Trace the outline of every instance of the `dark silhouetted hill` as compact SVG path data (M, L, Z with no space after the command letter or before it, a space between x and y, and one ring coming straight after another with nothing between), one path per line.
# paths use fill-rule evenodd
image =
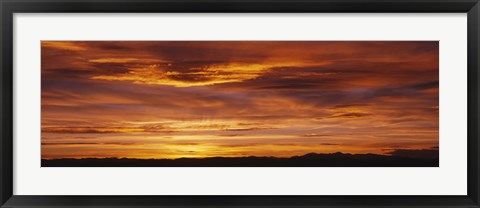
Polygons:
M392 156L373 154L347 154L341 153L323 154L310 153L302 156L296 156L288 158L264 157L222 157L200 158L159 159L142 159L120 158L92 158L76 159L66 158L62 159L42 160L42 167L439 167L438 153L436 157L422 157Z

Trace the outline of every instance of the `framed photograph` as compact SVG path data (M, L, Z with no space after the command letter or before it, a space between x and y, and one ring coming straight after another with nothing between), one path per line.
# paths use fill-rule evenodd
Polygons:
M181 1L155 0L138 1L126 0L59 1L53 0L20 1L1 0L1 117L1 207L298 207L479 207L479 131L478 127L479 61L479 0L372 1L368 0L312 1L272 0L244 1L189 0Z

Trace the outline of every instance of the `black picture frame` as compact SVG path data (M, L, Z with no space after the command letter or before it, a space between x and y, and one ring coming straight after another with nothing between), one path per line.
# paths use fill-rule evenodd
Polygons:
M0 100L2 121L1 125L0 160L0 201L1 207L179 207L249 207L253 208L258 207L417 207L480 207L479 182L479 138L480 134L479 123L479 64L480 54L479 35L480 5L478 0L335 0L200 0L70 0L0 0L1 14L1 81ZM468 19L468 179L468 196L374 196L370 195L340 196L327 195L315 196L230 196L94 196L90 195L74 196L35 196L13 195L13 116L13 13L125 13L185 13L190 12L197 13L201 12L224 13L256 13L260 12L273 13L285 12L290 13L315 13L319 12L340 13L468 13Z

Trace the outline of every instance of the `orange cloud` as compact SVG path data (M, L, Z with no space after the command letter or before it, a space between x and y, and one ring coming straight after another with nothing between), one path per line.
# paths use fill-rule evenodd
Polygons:
M82 45L75 42L61 41L42 41L42 47L51 48L55 48L64 50L81 51L86 50L86 48L82 46Z

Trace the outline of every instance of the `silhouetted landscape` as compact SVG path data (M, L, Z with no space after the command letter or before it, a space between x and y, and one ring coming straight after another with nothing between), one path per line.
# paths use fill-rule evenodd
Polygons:
M392 156L373 154L346 154L342 153L322 154L311 153L301 156L296 156L288 158L268 157L222 157L200 158L159 159L142 159L120 158L90 158L78 159L66 158L60 159L42 160L42 167L439 167L438 151L431 151L436 154L413 156L414 157L393 155Z

